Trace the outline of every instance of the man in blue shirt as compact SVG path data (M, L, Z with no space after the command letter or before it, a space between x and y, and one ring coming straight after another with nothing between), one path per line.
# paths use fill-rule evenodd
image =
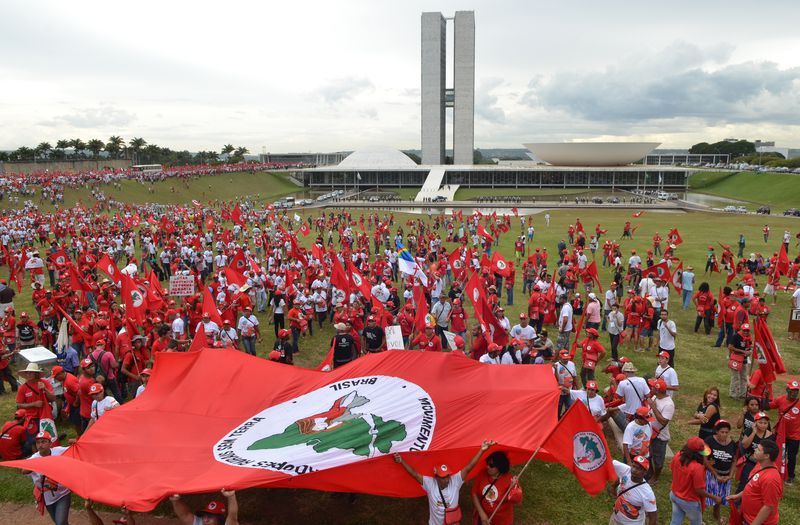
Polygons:
M681 278L682 286L682 301L684 310L688 309L693 293L693 288L695 279L695 275L693 271L693 266L689 266L683 270Z
M66 350L66 353L62 367L66 371L73 374L77 374L79 370L79 361L80 361L77 350L71 345L69 345Z

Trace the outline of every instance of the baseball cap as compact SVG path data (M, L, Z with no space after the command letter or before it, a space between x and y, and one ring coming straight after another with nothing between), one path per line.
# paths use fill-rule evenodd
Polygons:
M523 312L519 314L519 318L522 319L526 319L527 317L527 315Z
M60 373L65 369L61 366L59 366L57 365L52 368L50 377L54 377Z
M588 380L585 386L587 390L589 389L598 390L598 386L595 380Z
M52 439L52 435L47 431L41 431L36 435L35 440L44 440L51 441Z
M218 500L213 500L208 503L202 510L198 511L198 515L204 514L219 515L224 515L226 511L225 502Z
M658 357L661 358L659 357L669 358L670 356L670 354L669 353L665 351L662 351L658 353Z
M144 368L140 373L140 375L145 375L149 376L152 374L152 370L149 368Z
M717 429L724 426L728 428L729 429L731 429L731 425L729 421L722 419L720 419L715 423L714 428Z
M488 351L491 352L496 352L502 350L502 347L499 345L495 343L492 343L488 345Z
M635 415L637 417L647 418L649 414L650 410L649 408L644 406L641 406L635 410Z
M657 391L666 392L667 388L666 380L662 379L658 379L654 381L653 382L651 386L653 389Z
M17 409L14 414L15 419L21 418L25 418L27 414L27 411L24 409Z
M565 349L563 349L559 351L559 358L569 358L570 354L569 350Z
M370 321L376 321L376 317L374 315L370 315L367 320Z
M624 374L620 373L615 376L615 380L618 382L627 379L627 378Z
M585 332L595 337L599 337L599 335L598 331L594 328L588 328Z
M687 447L691 450L697 452L702 456L706 456L710 455L711 451L710 447L699 437L691 437L687 442Z
M754 416L754 420L757 421L761 420L762 419L770 419L768 414L767 413L762 411L763 412L759 412Z
M457 348L462 348L466 345L462 336L456 335L454 338L454 342Z
M798 381L794 380L790 381L787 385L787 389L792 390L800 390L800 384Z
M104 388L102 384L98 383L95 383L90 386L89 391L89 395L101 394L104 392Z
M94 361L91 358L87 357L82 360L80 364L81 368L87 368L94 365Z
M451 475L449 468L446 464L442 464L434 468L434 472L436 477L447 477Z
M636 456L632 458L633 463L637 464L645 470L649 470L650 463L648 459L646 457L639 455L641 456Z
M750 326L749 323L743 323L740 328L743 331L748 331L750 330Z

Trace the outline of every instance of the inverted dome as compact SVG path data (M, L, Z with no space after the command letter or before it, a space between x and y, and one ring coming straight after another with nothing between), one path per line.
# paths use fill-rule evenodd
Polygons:
M415 162L402 152L396 149L385 147L371 147L357 150L350 154L338 164L339 167L351 169L355 168L362 169L413 168L417 166Z
M558 166L619 166L631 164L641 159L661 144L654 142L575 142L573 143L528 143L523 145L539 159L550 164Z

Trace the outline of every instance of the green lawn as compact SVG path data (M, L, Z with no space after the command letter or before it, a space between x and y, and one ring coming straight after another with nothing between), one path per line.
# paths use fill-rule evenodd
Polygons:
M800 206L800 176L786 173L724 172L701 172L691 176L689 180L690 188L699 192L749 202L755 205L766 205L772 207L772 213L782 213L785 208Z
M762 218L753 215L733 216L707 213L647 213L635 220L629 211L597 209L581 210L551 210L551 225L547 228L541 215L533 215L536 233L533 245L546 247L554 254L558 240L565 238L566 228L579 216L588 230L598 223L608 229L610 238L618 240L626 219L639 225L634 239L623 244L624 254L633 248L643 252L650 247L650 238L656 230L663 235L673 227L678 227L685 242L678 248L677 255L696 267L697 283L708 280L715 295L724 282L722 274L703 276L706 246L719 242L735 245L740 232L749 241L746 250L770 253L778 249L780 240L775 234L766 245L761 238ZM427 518L427 506L423 499L397 499L361 496L351 505L345 495L301 490L272 490L250 489L241 492L243 520L250 523L283 523L314 524L323 520L331 525L384 523L389 525L424 522ZM695 312L681 310L675 293L671 294L670 310L679 328L676 365L682 387L675 397L677 412L672 427L672 450L678 450L688 437L696 434L697 428L687 424L706 387L716 385L722 390L722 417L735 420L741 409L740 404L727 398L729 375L726 365L727 359L719 349L711 348L712 338L691 333ZM585 494L571 475L561 465L534 462L520 481L526 494L523 502L517 509L516 524L595 525L607 522L613 502L605 493L593 498ZM781 294L770 318L770 323L790 372L797 373L800 366L800 344L786 342L786 325L789 313L787 294ZM327 351L333 331L327 324L322 331L315 329L314 336L301 340L297 364L306 367L316 366ZM32 503L30 482L12 469L0 469L0 500ZM781 508L781 524L800 525L800 493L797 486L787 486ZM670 515L669 490L670 474L667 470L655 489L658 499L660 523L667 523ZM652 374L656 365L653 353L641 354L623 350L621 354L630 356L643 374ZM794 233L800 226L796 220L774 217L769 222L775 233L787 228ZM518 278L515 304L507 308L507 316L513 320L524 307L521 285ZM264 357L275 339L263 313L260 318L268 334L257 351ZM511 231L501 239L500 250L508 257L512 256L513 234L519 230L516 222ZM13 400L6 394L0 398L0 416L9 418L13 410ZM31 308L29 289L17 303L18 311ZM461 493L466 523L471 510L466 487ZM394 213L397 224L420 216ZM605 286L610 279L610 273L600 265L601 280ZM620 454L611 441L612 452L618 458ZM607 386L606 377L601 374L601 387ZM784 384L778 382L776 392L781 394ZM313 239L312 235L302 240L308 246ZM760 278L757 289L762 290L765 282ZM487 428L484 437L491 438L491 428ZM191 500L198 503L208 498L196 497ZM707 512L706 523L712 523L711 515ZM797 253L793 245L790 255ZM605 334L600 341L607 343Z

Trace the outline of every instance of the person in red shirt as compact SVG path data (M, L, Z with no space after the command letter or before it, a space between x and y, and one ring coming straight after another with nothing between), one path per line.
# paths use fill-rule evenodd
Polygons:
M779 504L783 495L783 482L780 473L774 463L779 454L779 447L774 441L764 440L756 448L753 456L759 465L748 479L743 491L728 496L728 502L741 502L741 514L744 521L752 525L777 525L780 519Z
M606 352L604 348L598 340L599 334L595 328L590 328L586 330L587 337L580 343L583 365L580 373L582 384L586 385L587 381L595 379L595 369L598 362L605 356Z
M425 331L413 339L410 346L411 348L416 347L423 351L430 351L441 352L442 350L441 338L434 333L434 325L426 325Z
M147 354L143 344L145 340L144 336L138 335L133 337L133 347L124 355L120 369L120 378L125 380L123 385L127 390L128 398L133 399L141 382L141 373L147 366Z
M452 332L462 337L466 336L466 321L469 317L462 305L461 299L455 298L452 304L453 305L450 320L450 328Z
M794 482L798 448L800 448L800 382L794 380L787 383L786 394L775 399L769 403L770 409L778 408L779 414L778 422L775 429L776 434L784 437L786 449L787 483L791 484Z
M28 433L31 438L39 432L39 423L41 419L53 419L50 402L55 401L52 384L48 381L42 381L42 369L35 363L30 363L25 369L18 372L26 381L18 389L16 398L17 408L26 410L26 426Z
M672 523L683 523L684 516L693 524L702 522L702 514L705 498L709 498L717 504L721 504L721 498L706 491L704 458L710 455L711 449L700 437L691 437L680 452L675 455L671 463L672 479L670 498L672 505Z
M473 327L471 332L472 336L470 355L471 358L477 361L482 356L488 352L488 348L489 342L480 325L477 325Z
M64 400L63 409L64 413L67 414L69 421L78 429L80 428L79 399L79 385L78 378L74 375L66 371L60 366L54 366L51 371L51 377L62 384Z
M491 516L491 523L498 525L510 525L514 523L514 517L513 506L522 502L522 492L518 485L517 478L510 473L510 462L505 452L495 451L486 458L486 469L480 472L473 482L471 494L474 510L473 518L475 523L488 523ZM505 492L509 492L507 498Z
M6 461L19 459L30 454L31 450L27 443L27 436L25 422L27 412L23 409L17 409L12 420L5 422L0 430L0 460Z
M91 412L92 398L90 392L91 386L96 382L95 377L95 372L96 368L93 360L87 357L80 362L81 374L78 380L79 388L78 392L79 396L79 412L81 423L79 433L80 434L86 429L91 418Z

